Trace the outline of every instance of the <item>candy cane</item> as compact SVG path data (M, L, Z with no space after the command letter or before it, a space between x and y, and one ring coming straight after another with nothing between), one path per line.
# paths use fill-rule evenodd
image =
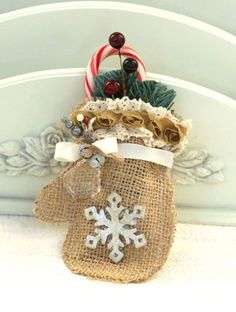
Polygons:
M86 73L85 78L85 93L87 98L91 98L93 96L94 78L97 76L100 64L106 58L112 55L116 55L119 54L119 50L112 47L108 44L107 44L103 46L98 50L98 51L94 53L89 62ZM121 55L127 57L131 57L137 61L138 62L137 77L140 80L145 80L146 72L145 66L142 60L135 50L125 45L120 49L120 51Z

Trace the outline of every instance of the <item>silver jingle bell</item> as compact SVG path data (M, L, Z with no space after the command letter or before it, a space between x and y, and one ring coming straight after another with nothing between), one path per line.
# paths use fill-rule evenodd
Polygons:
M105 157L103 155L99 154L94 154L89 160L89 165L93 168L99 168L103 166L105 162Z
M84 145L81 145L80 151L80 155L84 158L88 159L92 157L93 153L92 148L91 150L91 145L87 144L82 144Z

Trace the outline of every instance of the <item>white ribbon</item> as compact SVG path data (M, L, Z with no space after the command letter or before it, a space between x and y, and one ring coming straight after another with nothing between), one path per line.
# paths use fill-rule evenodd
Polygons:
M81 145L76 143L70 142L61 142L56 144L54 159L58 161L71 162L77 161L80 157L80 153ZM102 153L107 154L117 153L118 151L118 146L116 137L109 137L102 139L95 142L90 145L94 146L99 149Z
M121 157L126 158L143 160L151 162L165 166L171 168L173 163L173 153L171 152L155 148L147 147L142 145L130 143L122 143L118 144L116 137L106 137L91 144L96 147L103 153L107 155L110 154L116 154ZM80 157L80 144L69 142L61 142L56 144L54 159L58 161L72 162L77 161Z
M119 144L118 145L118 154L123 157L125 158L143 160L151 162L165 166L171 168L173 164L173 155L175 155L171 152L155 148L147 147L142 145L130 143L121 143Z
M80 145L75 143L69 142L61 142L56 144L54 158L57 161L68 162L72 162L77 161L80 157Z
M95 141L95 142L91 144L96 147L100 150L105 154L109 154L116 153L118 152L118 148L117 139L116 137L108 137L103 139Z

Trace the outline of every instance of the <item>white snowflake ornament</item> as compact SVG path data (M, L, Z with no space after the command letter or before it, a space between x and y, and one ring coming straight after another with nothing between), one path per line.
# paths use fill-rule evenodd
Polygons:
M85 216L87 220L94 220L96 221L94 225L96 235L88 235L86 239L85 246L89 248L96 249L96 248L100 240L103 245L107 244L107 248L112 251L109 255L109 257L113 262L117 263L124 257L124 253L120 250L126 246L124 245L129 245L132 240L135 247L138 248L145 246L147 242L144 234L135 234L138 230L134 227L139 220L144 218L144 214L145 210L143 206L135 205L133 211L131 212L126 208L121 205L122 197L118 194L114 192L107 197L107 199L109 206L104 209L96 210L98 209L94 206L85 209ZM105 213L106 210L107 216Z

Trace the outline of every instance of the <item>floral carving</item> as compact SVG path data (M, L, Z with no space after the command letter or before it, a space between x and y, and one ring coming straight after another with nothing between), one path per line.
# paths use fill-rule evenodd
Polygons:
M67 141L68 139L62 130L52 127L48 127L42 131L39 137L23 137L22 142L14 141L7 142L0 144L0 172L6 172L7 175L12 176L18 176L22 174L37 176L45 176L49 174L58 174L65 165L66 167L66 163L57 162L54 158L55 145L59 142L63 141Z
M41 132L40 137L42 148L45 152L50 154L54 154L55 150L55 147L57 143L65 141L65 137L62 131L63 130L52 128L54 127L48 127L43 131Z
M207 151L203 150L188 150L190 149L184 151L179 155L175 158L173 167L172 168L172 176L175 182L181 184L193 184L197 181L205 182L210 183L216 183L224 181L224 173L223 175L224 164L221 159L215 158L209 155Z

